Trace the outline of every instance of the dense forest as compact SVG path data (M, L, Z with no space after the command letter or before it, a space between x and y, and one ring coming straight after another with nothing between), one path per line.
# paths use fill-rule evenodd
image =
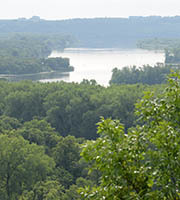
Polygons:
M130 198L137 199L168 199L179 197L179 190L174 189L179 187L178 171L179 167L179 140L177 136L179 128L179 104L180 78L178 74L174 73L169 76L169 84L149 85L139 83L129 85L125 84L106 87L98 85L94 80L90 81L86 80L80 83L42 83L27 81L13 83L6 81L0 81L0 175L1 179L0 188L0 198L6 200L41 200L48 199L53 200L60 199L64 200L99 199L126 199ZM166 168L168 162L169 168Z
M95 124L100 120L100 116L111 117L114 119L120 119L127 129L135 124L134 105L137 100L142 97L145 90L149 90L158 89L158 86L148 86L140 84L134 85L125 85L119 86L113 85L107 88L99 85L94 81L89 81L85 80L79 84L75 83L67 83L63 82L59 83L36 83L29 81L15 83L11 83L6 81L0 81L0 114L15 118L20 122L24 123L24 122L33 120L34 118L47 120L51 125L60 135L65 136L69 134L78 137L82 137L88 139L94 139L97 137Z
M27 34L19 34L13 33L15 34L0 35L0 74L29 74L42 72L59 71L65 72L69 71L73 71L74 68L71 66L68 58L48 58L52 51L55 50L61 51L68 46L73 43L73 39L69 36L55 35L49 35Z
M180 37L180 16L172 17L162 17L158 16L140 17L142 16L137 17L133 16L128 18L105 18L83 19L55 20L57 21L43 20L36 16L29 19L22 18L14 20L0 20L0 33L4 34L11 33L25 33L48 34L56 34L71 35L75 40L73 46L80 47L96 47L100 48L109 47L118 47L125 48L136 47L136 43L140 40L156 38L169 38L171 39Z
M180 66L178 65L174 65L176 66L161 63L157 63L155 66L145 65L142 67L132 66L128 67L124 67L121 69L114 68L113 71L111 79L109 83L112 84L134 84L139 83L151 85L158 84L166 83L168 75L172 70L176 71L179 70Z
M144 90L159 90L159 87L152 87L140 85L114 86L106 88L96 84L96 82L84 80L81 84L69 83L35 83L27 81L15 83L11 83L6 81L0 81L0 133L0 155L1 171L0 175L1 179L1 187L0 198L5 200L16 199L55 199L81 199L77 191L77 187L83 187L86 185L95 185L98 181L99 173L95 171L92 175L88 175L87 170L87 165L84 160L80 158L81 144L85 142L85 139L96 139L98 135L96 133L96 124L99 120L101 115L108 117L119 118L125 124L126 129L136 124L136 118L133 113L136 100L142 97Z

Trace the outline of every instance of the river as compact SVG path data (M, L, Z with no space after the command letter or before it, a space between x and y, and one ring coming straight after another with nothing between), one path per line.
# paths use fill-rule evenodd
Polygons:
M28 75L25 76L23 75L9 77L9 79L13 81L17 81L27 79L43 82L54 82L62 80L68 82L80 82L84 79L89 79L87 80L96 79L97 83L102 85L107 86L112 74L112 69L116 67L121 68L125 66L131 66L133 65L140 66L148 64L152 66L158 62L163 63L165 58L164 57L164 53L161 51L152 51L137 49L90 49L71 48L63 50L65 52L59 52L53 51L50 57L65 57L70 58L70 64L76 69L72 72L62 73L58 72L44 73Z
M69 48L62 52L58 52L54 51L49 57L65 57L70 58L70 64L75 67L75 71L69 73L69 75L64 78L62 77L59 79L45 79L39 81L45 82L50 81L48 82L55 81L64 80L70 82L80 82L84 79L95 79L99 84L107 86L112 74L112 69L116 67L121 68L125 66L133 66L131 65L142 66L147 64L151 65L155 65L158 61L159 62L163 63L165 58L163 51L152 51L137 49L82 49L78 48L78 49Z

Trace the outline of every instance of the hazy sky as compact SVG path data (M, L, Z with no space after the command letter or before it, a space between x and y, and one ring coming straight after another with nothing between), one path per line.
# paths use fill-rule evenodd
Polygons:
M117 17L140 16L158 15L165 16L171 16L180 15L180 0L6 0L2 0L0 8L0 19L6 19L19 18L24 17L29 18L35 15L40 17L44 19L56 19L79 18L105 17Z

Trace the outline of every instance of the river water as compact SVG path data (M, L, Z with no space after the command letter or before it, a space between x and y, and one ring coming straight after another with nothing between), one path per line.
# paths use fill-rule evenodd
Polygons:
M28 79L36 81L45 82L54 82L62 80L68 82L81 82L84 78L89 80L94 79L98 82L97 83L102 85L107 86L112 74L112 69L116 67L121 68L125 66L134 66L132 65L140 66L148 64L152 66L158 62L163 63L165 58L164 57L164 53L161 51L150 51L138 49L82 49L78 48L74 49L70 48L63 51L65 52L58 52L54 51L49 57L66 57L70 59L70 64L76 69L72 72L63 73L61 72L55 72L35 74L28 75L8 76L8 79L12 81L16 81Z
M165 58L163 51L152 51L137 49L91 49L69 48L62 52L58 52L54 51L49 57L65 57L70 58L70 64L75 67L75 72L70 72L68 76L66 73L66 77L62 77L53 79L45 79L39 81L46 82L56 81L63 80L69 82L81 82L84 78L89 80L94 79L100 84L106 86L111 78L112 73L112 69L116 67L121 68L125 66L131 66L135 65L138 66L142 66L148 64L153 66L158 62L163 63Z

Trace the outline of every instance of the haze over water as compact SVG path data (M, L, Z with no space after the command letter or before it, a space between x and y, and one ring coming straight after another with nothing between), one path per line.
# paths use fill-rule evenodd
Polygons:
M75 71L70 73L69 77L67 76L63 79L64 78L58 79L49 79L41 80L42 82L53 81L57 81L62 80L70 82L81 82L84 78L89 80L94 79L98 82L97 83L102 85L107 86L112 74L112 69L116 67L118 68L122 68L125 66L131 66L135 65L138 66L142 66L148 64L154 66L158 62L163 63L165 58L164 57L164 53L161 51L150 51L138 49L78 49L74 49L70 48L72 49L67 49L63 52L52 52L51 57L65 57L70 58L70 64L75 67Z

